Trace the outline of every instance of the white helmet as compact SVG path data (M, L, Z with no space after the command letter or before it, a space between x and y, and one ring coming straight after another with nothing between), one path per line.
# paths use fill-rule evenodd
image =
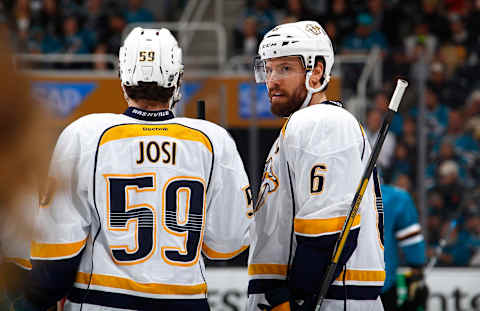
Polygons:
M180 100L180 85L183 73L182 51L173 35L166 28L158 29L144 29L140 27L135 27L128 35L119 51L119 66L122 85L127 86L138 86L140 82L156 82L158 86L166 88L176 87L168 107L172 108L174 104Z
M257 82L266 82L265 65L265 60L273 58L288 56L298 56L300 57L307 72L305 81L305 85L308 92L302 108L309 104L312 94L324 90L330 80L330 74L334 61L334 54L332 44L328 36L320 24L314 21L299 21L301 22L289 23L280 25L269 31L264 37L259 46L259 55L255 63L255 77ZM313 88L308 84L315 64L315 58L318 56L323 57L325 64L323 76L324 80L319 88Z

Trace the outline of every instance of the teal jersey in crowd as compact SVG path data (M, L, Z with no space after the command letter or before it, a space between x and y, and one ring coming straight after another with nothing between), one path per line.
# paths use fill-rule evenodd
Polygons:
M387 185L382 185L381 188L384 207L384 255L386 271L386 279L382 292L386 291L394 285L396 280L396 271L399 264L399 258L398 249L401 247L407 266L422 266L426 263L425 244L418 220L418 214L412 199L410 195L405 191L399 188Z

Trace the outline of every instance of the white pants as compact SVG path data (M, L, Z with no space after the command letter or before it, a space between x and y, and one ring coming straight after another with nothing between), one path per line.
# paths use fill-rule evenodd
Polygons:
M348 309L344 310L344 301L336 300L331 300L327 299L323 302L322 306L321 311L383 311L384 309L379 296L377 300L347 300L347 308ZM257 305L261 303L269 305L265 299L263 294L254 294L249 296L247 304L247 311L260 311Z

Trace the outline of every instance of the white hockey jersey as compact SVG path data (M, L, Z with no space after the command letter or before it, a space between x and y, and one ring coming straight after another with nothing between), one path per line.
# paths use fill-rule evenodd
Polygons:
M251 196L248 179L234 141L224 129L208 121L185 118L174 118L171 111L148 112L130 107L125 114L95 114L86 116L69 125L60 136L52 159L51 174L56 180L56 190L48 203L40 208L37 224L38 233L32 244L31 254L32 260L56 260L72 258L83 251L73 290L69 294L65 308L77 310L82 302L84 310L112 310L116 308L141 309L159 299L205 299L207 290L204 265L201 252L210 259L230 259L248 248L248 229L252 216Z
M318 241L327 240L341 230L363 172L371 152L370 146L358 121L347 111L334 102L325 103L309 106L294 113L286 123L271 150L266 161L262 184L259 193L259 200L251 230L251 245L248 270L250 280L248 310L259 310L258 303L266 303L263 293L283 280L288 284L290 269L295 257L298 239L303 237L314 238ZM347 310L383 310L378 297L385 278L383 251L383 211L381 203L381 195L371 178L351 230L359 229L357 245L346 265L346 273L342 272L330 287L324 310L343 310L345 293L348 289ZM311 278L323 279L324 275L311 275ZM329 263L332 254L325 254Z
M30 242L39 203L37 191L30 190L21 191L14 203L13 207L3 212L0 221L0 253L3 262L12 263L24 270L31 270L30 255Z

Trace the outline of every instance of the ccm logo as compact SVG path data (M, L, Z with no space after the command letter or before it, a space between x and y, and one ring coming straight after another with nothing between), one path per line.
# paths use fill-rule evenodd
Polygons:
M278 44L276 43L265 43L267 44L263 44L262 47L262 48L266 48L275 46Z

